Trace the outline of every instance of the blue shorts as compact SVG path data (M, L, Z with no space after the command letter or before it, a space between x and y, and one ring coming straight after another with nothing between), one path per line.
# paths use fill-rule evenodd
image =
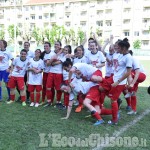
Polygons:
M7 83L9 79L8 80L9 73L9 71L8 73L5 69L4 71L0 71L0 81L2 81L2 80Z

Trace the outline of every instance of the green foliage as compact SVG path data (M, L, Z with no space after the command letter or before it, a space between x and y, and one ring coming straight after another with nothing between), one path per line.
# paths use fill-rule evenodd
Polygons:
M10 37L12 41L14 41L15 35L15 26L13 25L9 25L8 28L9 37ZM20 33L20 32L18 28L16 26L16 38Z
M3 27L0 31L0 39L4 39L5 35L5 33Z
M133 43L134 50L135 49L140 49L141 47L141 41L139 40L135 40Z
M76 40L77 44L79 44L80 45L83 41L85 37L85 35L83 31L79 28L78 27L77 38L77 42Z
M33 32L32 30L32 35L35 40L36 40L38 46L42 41L43 39L43 33L41 29L37 27L34 27Z

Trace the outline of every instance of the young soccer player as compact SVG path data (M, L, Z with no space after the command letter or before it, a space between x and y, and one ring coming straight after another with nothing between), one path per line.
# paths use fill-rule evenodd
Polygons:
M132 71L129 77L128 78L129 85L127 86L128 88L128 92L125 96L125 98L129 98L130 99L131 107L131 111L130 111L126 114L130 115L133 115L137 113L136 111L137 105L137 100L136 91L137 93L139 83L145 82L143 81L146 79L146 75L144 70L143 68L135 58L133 57ZM129 51L132 56L133 52L131 50Z
M112 120L107 123L112 124L117 124L118 122L118 106L117 101L121 93L124 91L127 80L127 77L130 75L132 66L132 58L130 54L129 55L128 50L130 46L130 45L127 39L124 39L118 43L119 48L118 51L121 55L120 54L117 60L116 58L116 64L114 72L114 76L110 78L103 80L103 81L100 85L100 91L102 87L110 98L111 99L112 115Z
M83 82L82 79L80 79L74 78L72 82L71 83L71 88L70 86L64 85L61 86L61 90L65 91L65 92L69 93L69 103L67 111L67 114L65 118L61 118L64 119L68 119L70 115L72 108L73 102L75 95L80 94L80 96L86 97L85 98L83 102L83 103L90 111L92 116L96 118L97 119L96 123L93 124L96 125L100 125L104 122L100 115L100 103L99 99L100 95L99 88L97 84L92 82Z
M7 87L9 72L9 60L13 61L13 57L11 53L7 50L7 42L4 40L0 40L0 103L2 100L2 88L1 84L2 80L4 81L7 89L8 95L8 101L10 98L10 90L8 86Z
M28 59L26 58L27 54L26 50L24 48L20 53L20 57L15 58L15 59L12 64L10 72L9 77L8 87L10 88L10 101L6 103L10 104L14 102L15 98L15 87L16 87L20 90L20 94L22 103L22 106L26 106L26 101L25 103L26 97L24 83L24 76L26 72L28 65Z
M40 93L42 89L42 74L44 66L43 60L41 58L40 60L41 50L39 49L38 48L35 52L35 57L30 59L29 62L30 65L28 67L28 81L27 79L28 86L28 90L30 93L31 102L30 106L33 107L35 104L35 107L38 107L39 106L40 96L41 98L41 93ZM35 100L34 95L34 91L36 91L36 103Z

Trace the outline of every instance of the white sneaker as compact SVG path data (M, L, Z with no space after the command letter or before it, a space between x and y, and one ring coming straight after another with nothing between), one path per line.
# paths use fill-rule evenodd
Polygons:
M79 104L78 100L75 100L73 104L74 106L78 106Z
M34 102L33 101L30 105L32 108L34 106Z
M35 107L38 107L39 105L39 103L37 103L36 102Z
M135 111L132 110L126 114L130 115L136 115L138 113Z

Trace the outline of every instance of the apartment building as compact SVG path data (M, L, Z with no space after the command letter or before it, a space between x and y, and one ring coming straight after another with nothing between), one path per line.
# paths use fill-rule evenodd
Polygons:
M150 26L150 0L28 0L18 1L16 0L16 5L14 2L15 1L0 2L0 29L5 28L6 32L7 27L11 24L16 24L19 29L23 32L28 32L28 35L33 29L35 25L41 28L51 28L54 24L60 25L64 25L68 29L73 28L76 32L79 27L88 34L92 31L97 33L100 39L104 39L108 38L112 33L116 39L127 37L131 43L137 39L141 40L143 49L150 49L150 32L149 34ZM21 38L17 39L21 41Z

